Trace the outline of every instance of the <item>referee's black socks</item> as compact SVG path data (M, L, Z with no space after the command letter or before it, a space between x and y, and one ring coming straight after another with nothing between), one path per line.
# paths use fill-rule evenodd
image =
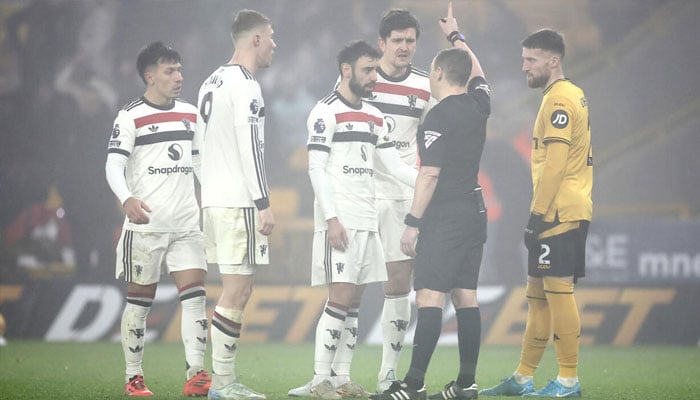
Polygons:
M415 332L411 364L404 380L410 388L417 390L423 387L425 374L429 363L438 341L442 327L442 309L438 307L426 307L418 309L417 323Z
M480 310L477 306L472 308L461 308L456 310L456 314L458 323L458 344L460 360L460 369L456 383L463 388L467 388L475 383L475 374L478 357L480 349L481 323Z

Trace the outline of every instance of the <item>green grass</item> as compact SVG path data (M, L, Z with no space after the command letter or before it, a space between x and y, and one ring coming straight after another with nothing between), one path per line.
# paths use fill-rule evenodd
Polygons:
M123 399L123 355L119 343L62 344L26 341L12 341L5 347L0 347L0 399ZM582 347L579 373L585 399L700 399L700 348L660 346L610 347ZM240 346L238 357L238 373L243 383L267 394L268 399L287 399L286 393L291 388L304 384L312 375L313 348L311 344L294 345L284 344L244 344ZM184 398L180 395L184 378L184 354L180 344L148 343L145 352L144 368L148 385L158 398ZM483 346L476 378L481 387L492 386L515 369L520 348ZM457 366L457 348L451 347L438 347L431 363L426 381L429 393L439 391L444 384L455 378ZM381 351L379 347L359 345L353 365L353 378L371 391L375 386ZM555 356L550 346L536 375L536 387L540 387L556 374ZM411 356L407 351L401 359L400 373L404 374Z

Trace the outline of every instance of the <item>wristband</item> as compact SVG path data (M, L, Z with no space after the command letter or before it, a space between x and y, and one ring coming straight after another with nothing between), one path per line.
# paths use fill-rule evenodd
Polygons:
M264 210L270 207L269 198L267 197L263 197L254 201L256 208L260 211Z
M410 227L418 228L420 221L421 220L409 213L407 213L404 220L405 225L406 225Z
M466 40L464 35L458 31L454 31L447 35L447 40L453 45L456 40L460 40L466 43Z

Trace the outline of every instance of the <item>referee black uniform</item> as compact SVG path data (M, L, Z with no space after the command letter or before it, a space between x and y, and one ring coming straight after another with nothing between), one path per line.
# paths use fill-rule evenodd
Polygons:
M401 249L405 254L415 256L414 285L416 292L417 317L411 361L404 380L396 381L383 393L369 396L373 400L414 400L477 399L479 386L475 382L481 334L481 321L476 292L483 249L486 238L487 214L478 180L479 165L485 141L487 120L490 114L490 91L478 59L468 46L464 37L459 31L449 2L447 16L439 21L440 27L453 47L439 51L433 60L430 73L431 94L438 102L427 114L417 133L420 166L412 206L404 221L407 226L401 239ZM432 356L441 334L443 311L448 292L455 310L459 356L459 370L456 379L447 384L441 392L426 397L425 376Z
M440 167L440 175L434 193L422 218L416 246L415 289L428 289L447 293L454 288L476 289L487 229L487 217L482 194L477 179L480 161L485 141L487 119L490 114L490 97L488 85L484 78L476 77L469 80L467 93L449 96L438 103L427 115L417 134L421 166Z

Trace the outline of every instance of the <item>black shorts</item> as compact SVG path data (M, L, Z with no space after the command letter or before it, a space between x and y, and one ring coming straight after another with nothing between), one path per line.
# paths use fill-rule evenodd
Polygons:
M487 215L480 192L469 194L467 199L454 200L431 203L422 220L416 247L415 271L414 290L427 289L446 293L456 288L476 289L483 253L483 248L486 238Z
M561 234L545 238L540 240L540 247L537 252L530 251L528 255L528 275L535 277L550 276L559 277L572 276L576 279L585 276L585 254L586 242L589 225L589 221L581 221L579 227Z

